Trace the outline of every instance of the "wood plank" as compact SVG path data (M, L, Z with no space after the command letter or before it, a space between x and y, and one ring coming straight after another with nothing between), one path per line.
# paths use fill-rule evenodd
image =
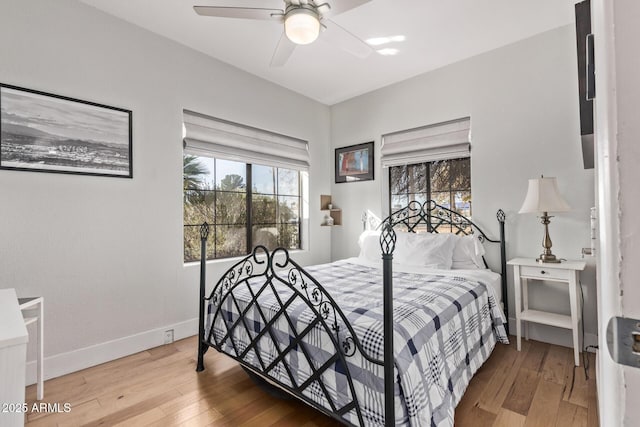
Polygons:
M547 354L550 347L550 344L540 342L536 341L530 341L531 345L528 352L527 351L527 356L522 364L522 368L530 370L536 372L541 372L546 359Z
M117 423L112 426L116 427L142 427L147 426L152 423L160 420L164 418L165 414L158 408L156 407L141 413L133 417L129 417L125 418L122 422Z
M180 424L181 427L199 427L213 425L221 425L228 426L221 417L220 413L213 409L212 409L191 418L185 422Z
M107 425L116 425L131 420L144 413L153 409L170 400L180 393L170 389L164 393L152 396L151 398L126 406L121 409L119 405L116 408L116 410L91 422L85 424L86 427L95 427ZM160 413L163 417L165 415L160 409ZM106 408L101 402L101 407L107 409Z
M179 405L174 406L176 399L159 406L164 415L164 417L158 422L149 425L154 426L179 425L208 411L212 411L210 402L206 399L200 399L194 403L190 403L187 401L181 401ZM223 416L217 411L220 416L217 419ZM167 405L171 403L171 407Z
M555 425L557 427L573 427L586 426L588 414L586 409L563 400L559 404L559 408Z
M540 380L536 392L533 398L525 424L525 427L547 427L553 425L556 420L558 412L559 404L562 398L564 386L553 382Z
M531 404L540 380L540 376L538 372L523 368L520 368L513 384L502 406L504 408L526 416L528 415Z
M523 427L527 417L507 409L501 408L499 411L495 421L492 427Z
M295 405L291 405L294 407L294 412L289 414L286 418L282 419L278 422L277 427L298 427L305 426L309 427L332 426L330 427L342 425L331 418L323 416L316 410L306 405L304 408L300 408Z
M480 408L476 406L473 406L470 411L465 412L459 417L456 413L455 424L456 427L491 427L494 423L496 419L496 414L491 413Z
M456 407L456 417L462 416L462 413L467 412L472 410L472 408L478 406L478 404L483 395L488 383L482 380L482 378L473 379L476 380L471 382L467 388L463 397Z
M506 354L512 351L508 345L497 343L492 353L492 357L490 357L479 369L474 376L474 378L479 378L485 382L489 382L492 377L496 374L496 371L504 369L503 363L503 359L508 356Z
M74 373L52 379L46 381L47 387L44 401L46 402L49 395L57 395L66 390L84 386L86 382L83 375L79 372ZM37 390L36 383L27 387L25 396L27 402L36 402L36 392Z
M567 363L569 359L568 358L573 356L572 349L556 346L551 346L548 352L543 366L542 367L542 380L553 382L557 384L564 385L566 384L566 369L572 369L573 363Z
M575 367L574 362L574 356L571 352L568 362L569 369L567 369L566 378L567 376L565 390L563 396L563 400L587 408L588 406L588 393L589 383L585 376L584 366Z
M280 425L283 418L287 416L295 410L295 407L284 402L281 401L258 413L244 421L237 424L240 427L263 426Z
M509 351L505 353L501 363L502 369L496 371L487 386L478 403L479 407L492 413L497 414L502 406L513 385L516 380L519 370L527 355L532 341L523 341L521 347L522 351L518 352L514 340L513 341L508 347Z

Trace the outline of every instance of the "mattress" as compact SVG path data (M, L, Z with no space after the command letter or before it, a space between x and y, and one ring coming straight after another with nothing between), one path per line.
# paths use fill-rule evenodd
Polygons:
M432 269L428 268L413 266L409 266L398 263L393 263L393 271L423 274L433 274L445 276L462 276L470 280L475 280L480 281L489 286L494 297L500 304L502 301L502 292L501 275L489 269L451 270ZM356 264L378 268L382 269L382 262L376 263L370 261L364 258L359 257L347 258L346 261Z

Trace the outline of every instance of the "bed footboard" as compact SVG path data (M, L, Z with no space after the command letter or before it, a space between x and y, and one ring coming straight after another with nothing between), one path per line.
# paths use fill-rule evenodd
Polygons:
M210 346L232 357L252 372L341 422L351 419L355 425L365 425L362 409L350 371L348 359L357 355L381 367L384 361L372 358L364 350L349 322L334 300L318 281L291 259L286 249L278 248L270 253L264 246L257 246L251 254L238 262L218 281L209 297L202 297L201 313L202 347ZM206 323L211 328L206 332L204 314L204 303L210 302ZM203 352L199 350L198 370L205 368L200 365ZM315 347L321 334L322 349ZM289 334L283 345L283 329ZM290 366L290 360L297 359L296 366ZM297 313L295 317L290 313L294 308ZM342 384L338 395L338 382Z

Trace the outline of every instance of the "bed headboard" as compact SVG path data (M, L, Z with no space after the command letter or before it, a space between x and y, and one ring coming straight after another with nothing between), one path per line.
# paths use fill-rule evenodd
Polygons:
M502 209L498 210L496 216L499 226L500 235L499 239L491 238L476 224L470 219L446 207L439 205L434 200L427 200L424 202L412 201L405 207L394 212L382 221L378 227L381 228L380 244L382 249L383 259L385 254L393 258L393 253L395 246L397 230L412 232L451 233L459 235L475 235L480 242L496 243L500 245L500 268L502 287L502 298L505 315L508 317L506 265L506 247L504 229L506 215ZM485 265L488 269L487 261L484 260ZM508 322L506 330L508 335Z

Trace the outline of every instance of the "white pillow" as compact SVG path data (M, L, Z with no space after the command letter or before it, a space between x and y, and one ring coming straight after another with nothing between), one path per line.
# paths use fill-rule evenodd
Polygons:
M484 263L483 256L485 253L485 248L475 235L467 235L463 236L453 235L455 241L455 245L452 258L452 269L485 269L486 267Z
M382 254L380 245L379 241L380 237L380 231L369 230L362 232L359 237L358 242L360 248L360 252L359 257L366 260L376 262L380 262Z
M453 252L456 242L453 235L449 234L429 233L417 233L397 232L397 238L396 247L394 253L394 261L400 264L438 269L451 269L452 265Z

